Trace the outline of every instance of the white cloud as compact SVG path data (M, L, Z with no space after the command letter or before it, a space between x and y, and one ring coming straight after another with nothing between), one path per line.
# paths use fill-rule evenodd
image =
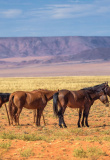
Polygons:
M7 10L1 11L0 13L3 17L8 18L15 18L19 16L20 14L21 16L22 11L18 9L9 9Z
M108 0L105 0L105 4L103 1L97 1L97 0L90 3L87 1L85 3L81 3L81 1L74 1L78 3L66 4L61 4L47 5L43 8L39 8L32 11L31 14L31 15L36 17L37 16L41 17L42 18L46 18L59 19L74 18L81 17L92 16L104 14L108 13L109 15L110 9L110 4Z

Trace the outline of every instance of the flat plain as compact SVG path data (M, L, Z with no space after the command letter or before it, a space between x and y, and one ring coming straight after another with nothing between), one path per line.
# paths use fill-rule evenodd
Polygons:
M0 64L0 77L50 77L55 76L53 77L60 76L98 76L103 76L110 75L110 61L100 61L102 60L96 61L74 61L54 63L38 64L36 63L26 64L23 62L27 62L30 60L35 60L35 61L39 60L37 56L36 60L35 57L29 57L27 58L12 58L14 59L9 58L5 59L5 62L9 62L9 64L2 64L2 61L4 61L4 59L0 59L1 63ZM47 58L49 57L40 57L42 59Z
M8 159L9 160L23 160L27 159L38 160L47 160L45 159L52 160L50 159L59 160L68 160L66 159L75 160L81 159L96 160L110 160L110 107L105 107L99 100L95 101L95 102L91 108L89 116L89 122L90 128L85 127L77 128L78 113L78 109L73 109L67 108L64 115L65 121L67 125L67 128L59 128L58 124L58 120L53 114L53 103L51 99L48 103L44 110L45 122L46 120L46 126L44 126L43 120L41 117L41 126L37 128L33 122L33 114L32 110L23 109L23 110L20 116L20 126L9 126L8 123L6 112L4 105L0 108L0 160ZM3 93L7 92L11 93L20 90L29 91L40 88L52 90L61 89L78 90L85 87L88 87L103 83L107 81L110 86L110 76L66 76L62 77L46 77L38 78L40 77L35 78L29 77L31 78L0 78L0 88Z

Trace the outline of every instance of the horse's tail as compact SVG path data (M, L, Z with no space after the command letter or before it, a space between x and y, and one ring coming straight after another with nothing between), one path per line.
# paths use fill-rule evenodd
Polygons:
M12 118L13 116L13 109L14 101L13 103L14 98L14 94L13 96L9 98L9 103L8 104L10 117Z
M53 97L53 110L55 115L58 116L58 96L59 92L58 92L54 94Z

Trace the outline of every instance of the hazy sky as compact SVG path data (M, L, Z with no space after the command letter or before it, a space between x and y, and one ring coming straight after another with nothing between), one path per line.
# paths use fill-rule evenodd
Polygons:
M110 0L0 0L0 37L37 37L58 36L110 36Z

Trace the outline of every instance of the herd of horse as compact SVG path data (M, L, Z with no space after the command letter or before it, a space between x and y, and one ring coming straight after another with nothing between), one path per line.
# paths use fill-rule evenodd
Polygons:
M52 90L42 89L34 90L30 92L20 91L16 91L12 93L0 93L0 108L4 103L8 102L8 108L10 117L9 124L9 125L13 125L13 123L14 121L16 125L19 125L19 120L20 114L23 108L23 107L29 109L33 109L34 121L35 122L36 120L36 125L40 127L40 123L41 117L42 115L44 120L43 111L47 104L52 98L53 100L53 109L54 113L59 119L59 125L61 128L64 127L66 128L67 126L64 120L64 113L67 107L74 108L78 108L79 110L79 117L77 125L80 127L86 125L88 128L89 126L88 121L88 117L90 109L93 104L95 100L99 99L101 102L107 106L109 106L108 95L110 98L110 88L108 84L108 82L106 82L95 86L81 89L76 91L72 91L65 89L61 90L57 90L51 91ZM81 119L82 113L83 113L82 122ZM80 122L80 120L81 121L81 125Z

